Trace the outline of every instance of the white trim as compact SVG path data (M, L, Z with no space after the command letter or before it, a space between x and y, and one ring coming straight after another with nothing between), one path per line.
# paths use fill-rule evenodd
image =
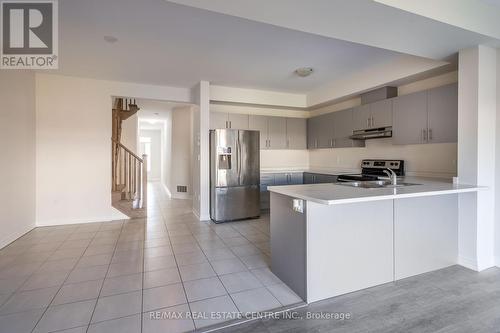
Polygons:
M38 221L37 220L36 227L54 226L67 225L75 224L92 223L107 222L111 221L118 220L130 219L131 218L118 211L122 215L114 214L110 215L112 216L104 217L97 217L85 218L69 219Z
M193 210L192 211L195 216L201 221L209 221L210 219L210 215L203 215L199 216L201 215L193 208Z
M162 187L168 197L171 198L172 196L171 192L170 191L166 185L162 182L161 183Z
M464 256L459 256L458 259L458 264L462 266L475 271L479 271L479 269L477 261L475 259L463 257Z
M112 211L111 220L118 220L129 219L131 218L114 207L111 207L111 213Z
M176 194L172 194L171 197L175 199L184 199L189 200L187 199L192 199L192 196L190 194L186 193L174 193Z
M200 221L210 221L211 219L210 220L210 215L203 215L199 217L200 219Z
M35 225L31 225L27 226L23 226L21 227L17 230L6 236L1 238L0 241L0 249L1 249L13 242L25 234L29 232L35 228Z

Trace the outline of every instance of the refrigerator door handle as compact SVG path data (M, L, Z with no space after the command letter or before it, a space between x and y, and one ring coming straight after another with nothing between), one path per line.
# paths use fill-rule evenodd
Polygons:
M241 184L241 144L239 136L238 135L237 144L237 165L238 183L240 186Z

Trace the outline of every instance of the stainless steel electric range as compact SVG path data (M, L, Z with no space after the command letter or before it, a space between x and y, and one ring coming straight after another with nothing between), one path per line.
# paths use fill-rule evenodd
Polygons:
M362 170L361 174L344 175L340 175L337 179L338 182L368 181L378 180L380 177L384 177L388 176L384 173L384 170L390 169L395 172L398 177L401 177L405 175L405 171L404 160L392 160L370 159L365 159L367 160L362 160L361 165Z

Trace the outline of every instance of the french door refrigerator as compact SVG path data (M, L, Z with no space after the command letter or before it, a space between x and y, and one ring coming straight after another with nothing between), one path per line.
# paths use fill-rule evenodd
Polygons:
M210 131L210 214L213 221L218 223L243 219L259 217L260 213L260 150L259 131L228 129L216 129Z

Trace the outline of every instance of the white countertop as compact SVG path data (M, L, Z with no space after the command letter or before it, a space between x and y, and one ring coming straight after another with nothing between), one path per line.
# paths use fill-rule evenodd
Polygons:
M327 168L302 168L262 168L260 171L261 174L284 173L306 172L311 173L333 175L354 174L358 174L362 171L359 169L349 169Z
M300 199L328 205L392 199L426 196L471 192L488 189L486 187L455 184L440 180L415 177L406 177L400 180L400 182L415 183L420 185L405 186L393 188L361 188L339 185L334 183L299 185L275 186L268 187L269 191Z

